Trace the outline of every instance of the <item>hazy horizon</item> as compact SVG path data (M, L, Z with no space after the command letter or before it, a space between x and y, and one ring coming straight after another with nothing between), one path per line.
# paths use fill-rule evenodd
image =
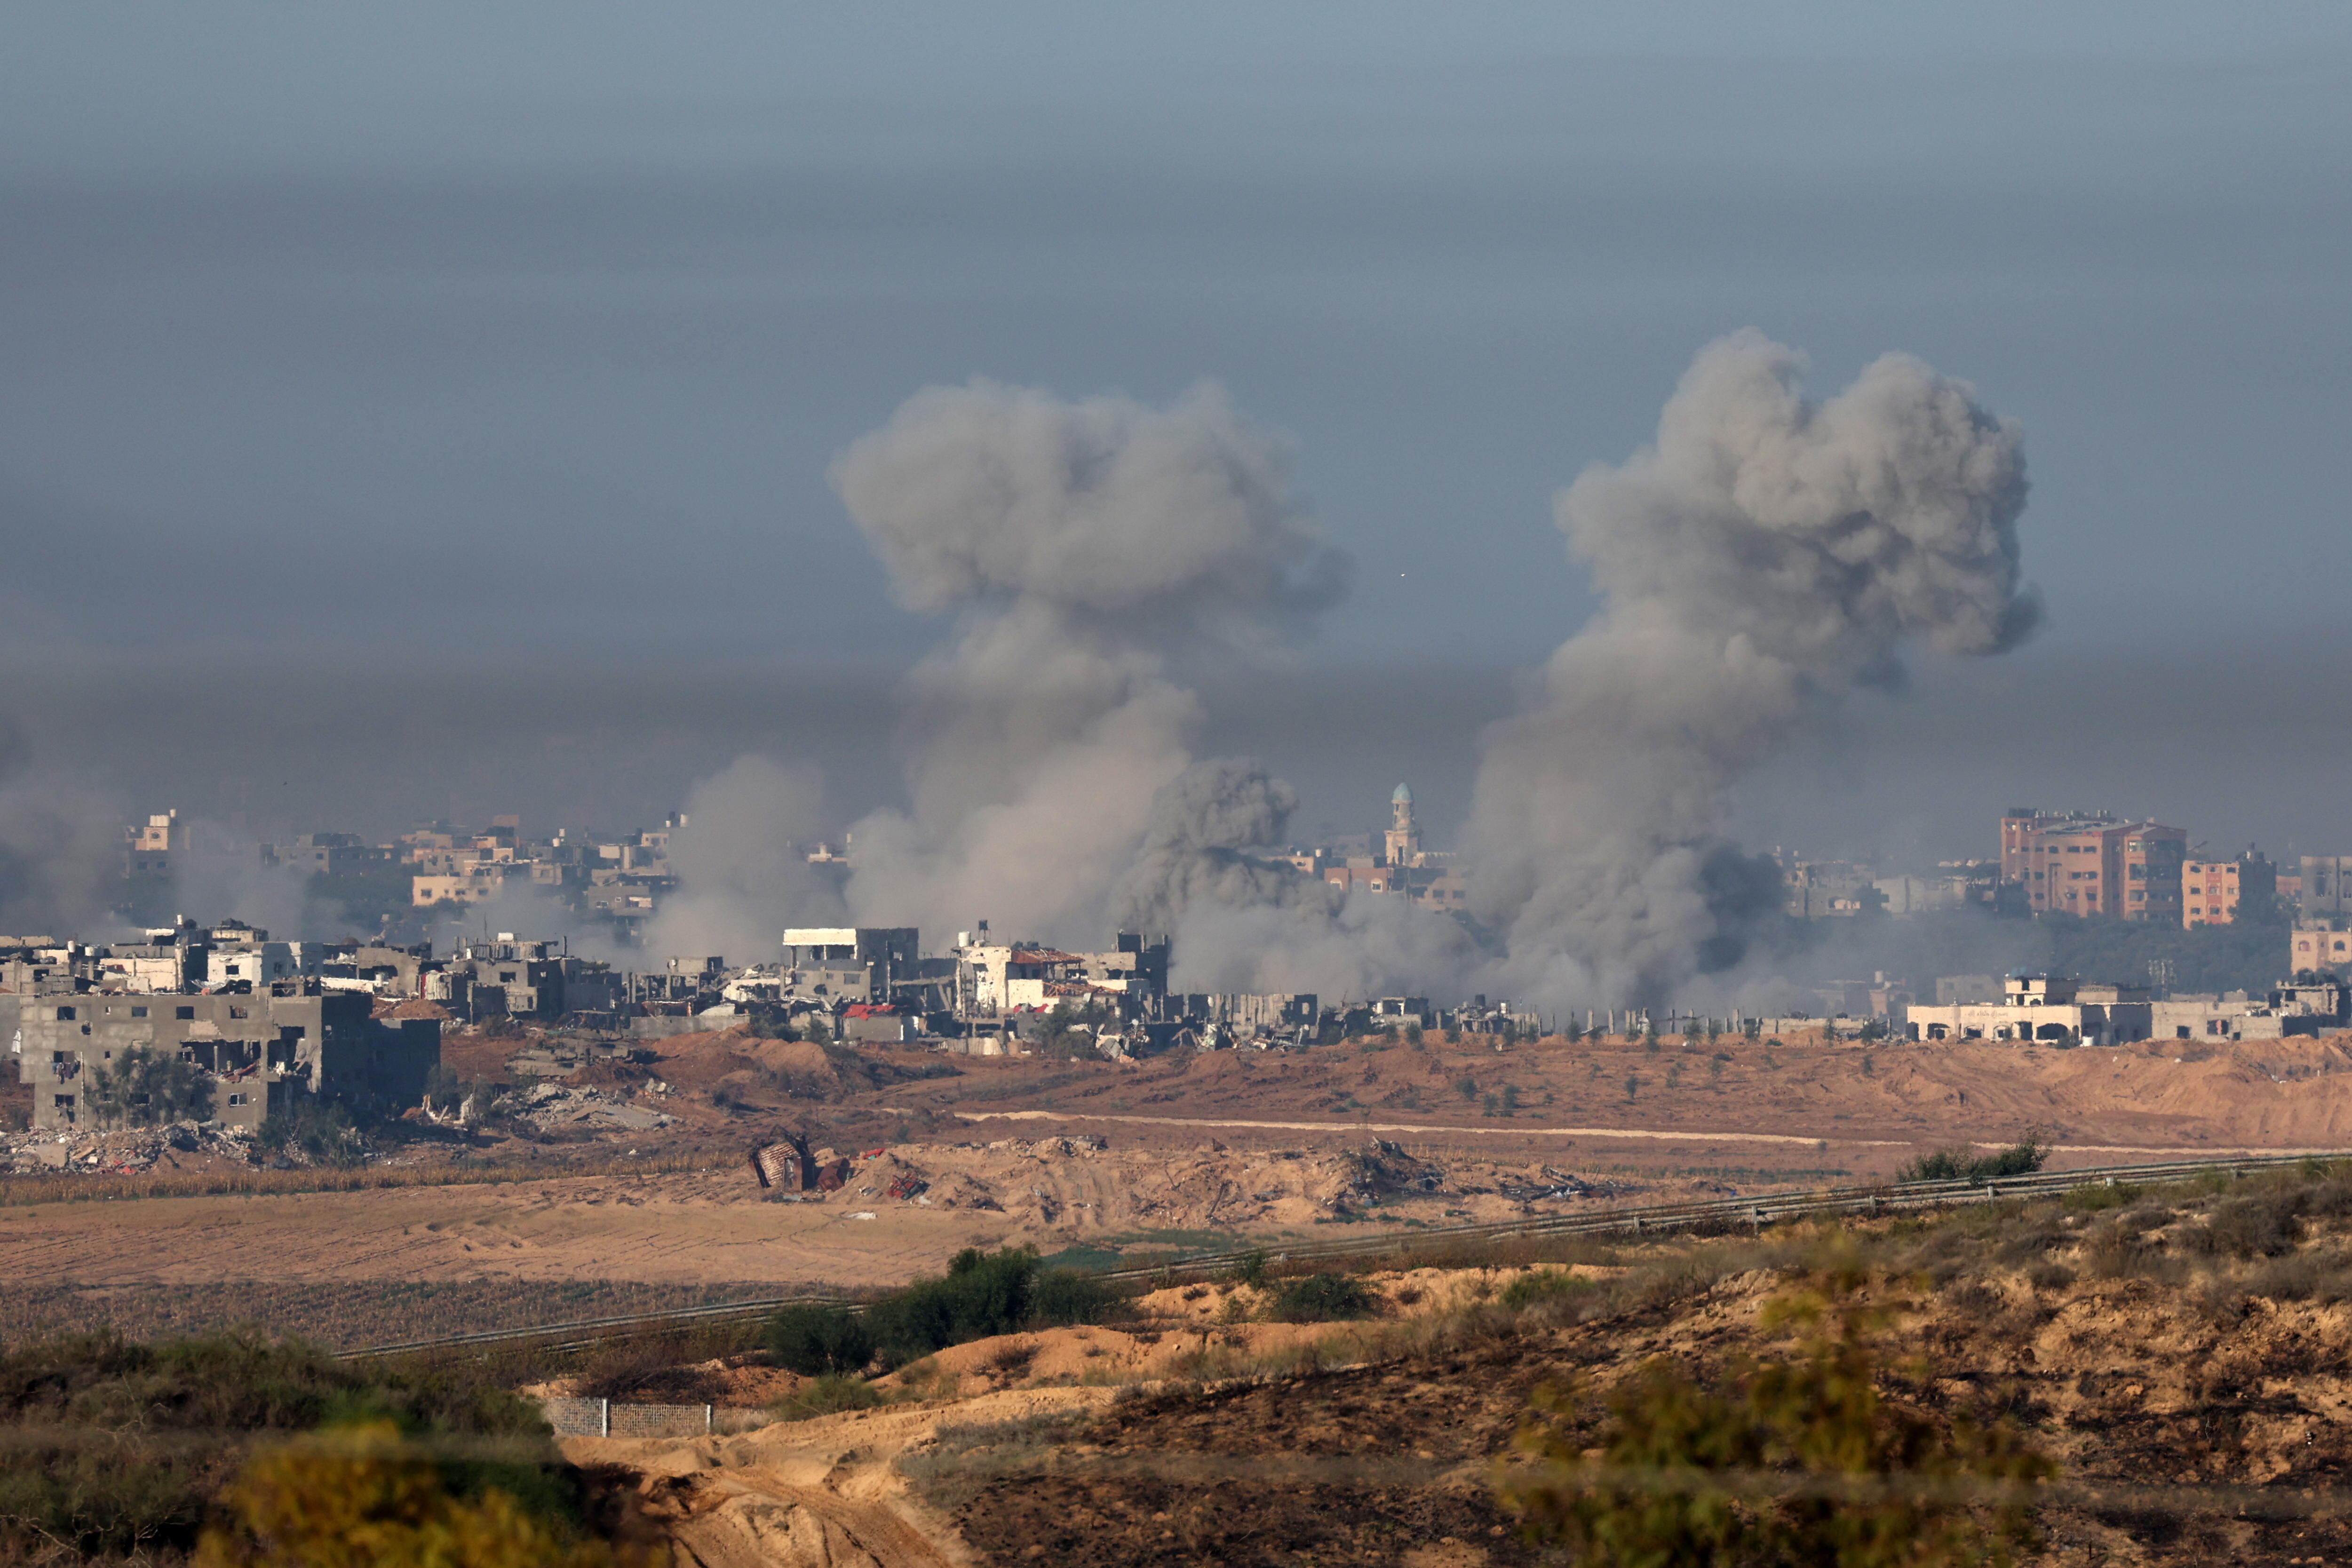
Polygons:
M1290 837L1371 826L1401 778L1441 843L1470 820L1482 739L1603 602L1553 522L1554 498L1593 466L1632 462L1704 345L1750 327L1805 354L1807 395L1830 399L1885 352L1915 353L2021 432L2032 491L2017 526L2019 571L2045 613L2038 634L1994 659L1906 651L1907 690L1863 686L1737 780L1723 825L1746 845L1915 862L1987 852L2003 805L2107 806L2281 856L2352 848L2327 779L2347 758L2333 563L2344 507L2333 448L2352 408L2339 291L2352 190L2352 19L2315 5L2228 19L2189 6L1895 17L1857 5L1693 6L1584 17L1505 9L1471 26L1401 9L1112 17L1042 5L975 17L945 8L410 8L393 17L119 5L12 15L0 55L0 527L14 546L0 597L19 839L57 807L386 836L432 816L621 827L657 818L742 754L824 771L824 822L911 808L902 682L997 601L910 610L827 474L923 389L992 383L1164 409L1209 384L1285 470L1283 505L1352 569L1346 595L1279 626L1280 657L1256 672L1168 642L1202 712L1190 755L1249 754L1297 789Z

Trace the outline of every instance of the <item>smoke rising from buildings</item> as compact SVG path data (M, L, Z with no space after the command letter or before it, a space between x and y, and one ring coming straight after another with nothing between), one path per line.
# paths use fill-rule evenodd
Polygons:
M2027 491L2020 431L1977 405L1970 388L1906 355L1884 356L1828 403L1808 404L1798 390L1802 357L1751 330L1702 350L1663 411L1655 443L1618 466L1594 465L1558 498L1555 518L1605 602L1598 616L1549 658L1537 701L1488 732L1467 833L1476 913L1498 931L1507 951L1497 981L1553 1005L1654 997L1696 972L1726 970L1743 955L1748 921L1777 900L1777 882L1719 837L1727 791L1745 773L1804 734L1808 714L1865 684L1897 684L1907 643L1958 656L2001 653L2032 630L2039 601L2021 584L2016 525Z
M1170 931L1195 903L1234 908L1321 901L1322 884L1305 882L1288 865L1270 862L1250 852L1286 842L1289 816L1298 805L1296 791L1253 759L1220 758L1195 763L1157 793L1139 853L1114 892L1113 919L1122 931Z
M662 904L646 931L646 947L654 954L718 954L740 963L769 960L786 925L835 923L842 914L838 891L808 863L805 847L816 840L824 827L822 784L813 768L786 765L764 757L746 756L697 784L688 797L685 826L672 832L668 856L680 889Z
M110 927L112 886L121 868L122 845L120 809L83 782L51 776L38 767L24 730L12 719L0 715L0 929L14 934L73 934Z
M955 639L923 660L908 682L908 811L880 810L856 825L849 905L860 921L950 928L986 915L1006 931L1079 942L1098 934L1111 890L1131 866L1160 788L1183 774L1202 710L1181 679L1188 664L1275 655L1343 591L1349 568L1292 491L1283 444L1243 421L1219 389L1202 386L1162 410L1114 395L1068 402L1045 393L978 381L917 394L880 429L854 443L831 469L835 487L885 565L896 597L909 609L956 616Z

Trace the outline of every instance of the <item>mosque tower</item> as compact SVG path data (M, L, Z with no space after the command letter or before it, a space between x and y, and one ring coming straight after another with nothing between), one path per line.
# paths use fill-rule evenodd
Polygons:
M1414 864L1422 853L1420 836L1414 818L1412 794L1407 784L1400 783L1391 795L1391 823L1385 835L1385 861L1391 868L1405 868Z

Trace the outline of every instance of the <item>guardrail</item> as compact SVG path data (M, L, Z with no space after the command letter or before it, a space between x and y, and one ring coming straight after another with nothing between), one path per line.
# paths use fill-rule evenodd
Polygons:
M1382 1231L1371 1236L1273 1248L1255 1247L1192 1255L1097 1274L1111 1282L1172 1281L1234 1268L1258 1257L1277 1263L1308 1262L1534 1237L1666 1234L1709 1226L1763 1226L1789 1219L1831 1215L1877 1215L1987 1203L2103 1184L2183 1180L2215 1172L2232 1173L2294 1167L2346 1155L2297 1153L2042 1171L1975 1182L1963 1180L1821 1189L1679 1204L1643 1205L1460 1226ZM840 1296L802 1294L528 1327L483 1331L342 1352L338 1359L356 1359L541 1340L546 1351L571 1351L640 1330L720 1323L758 1317L792 1305L839 1305L859 1313L866 1303Z

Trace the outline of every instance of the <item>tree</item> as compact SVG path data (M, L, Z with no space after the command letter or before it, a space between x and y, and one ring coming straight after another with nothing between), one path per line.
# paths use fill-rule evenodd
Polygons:
M1037 1044L1038 1054L1057 1059L1075 1060L1099 1059L1096 1026L1108 1018L1108 1011L1100 1003L1090 1000L1080 1008L1065 1000L1057 1002L1048 1014Z
M211 1076L192 1063L159 1052L147 1046L133 1046L122 1052L110 1066L102 1062L91 1070L87 1100L101 1126L155 1125L186 1120L205 1121L212 1115L214 1093Z
M586 1568L611 1563L611 1552L599 1542L567 1537L497 1488L469 1498L453 1494L440 1467L383 1421L318 1434L255 1453L225 1495L230 1522L205 1531L194 1559L197 1568Z
M2031 1537L2034 1488L2055 1469L2006 1423L1987 1426L1961 1415L1946 1429L1923 1415L1890 1407L1877 1392L1872 1339L1885 1320L1857 1304L1858 1271L1835 1272L1826 1291L1800 1293L1768 1305L1767 1329L1795 1325L1801 1338L1785 1360L1742 1363L1712 1386L1673 1360L1660 1356L1598 1401L1578 1388L1541 1393L1519 1445L1537 1463L1502 1489L1537 1538L1569 1544L1580 1563L1598 1565L1712 1564L1782 1568L1935 1568L1975 1563L2008 1563ZM1603 1426L1596 1447L1589 1418L1597 1405Z
M787 1307L770 1319L762 1333L763 1343L783 1367L804 1375L860 1373L873 1357L873 1340L856 1316L842 1306L804 1303Z

